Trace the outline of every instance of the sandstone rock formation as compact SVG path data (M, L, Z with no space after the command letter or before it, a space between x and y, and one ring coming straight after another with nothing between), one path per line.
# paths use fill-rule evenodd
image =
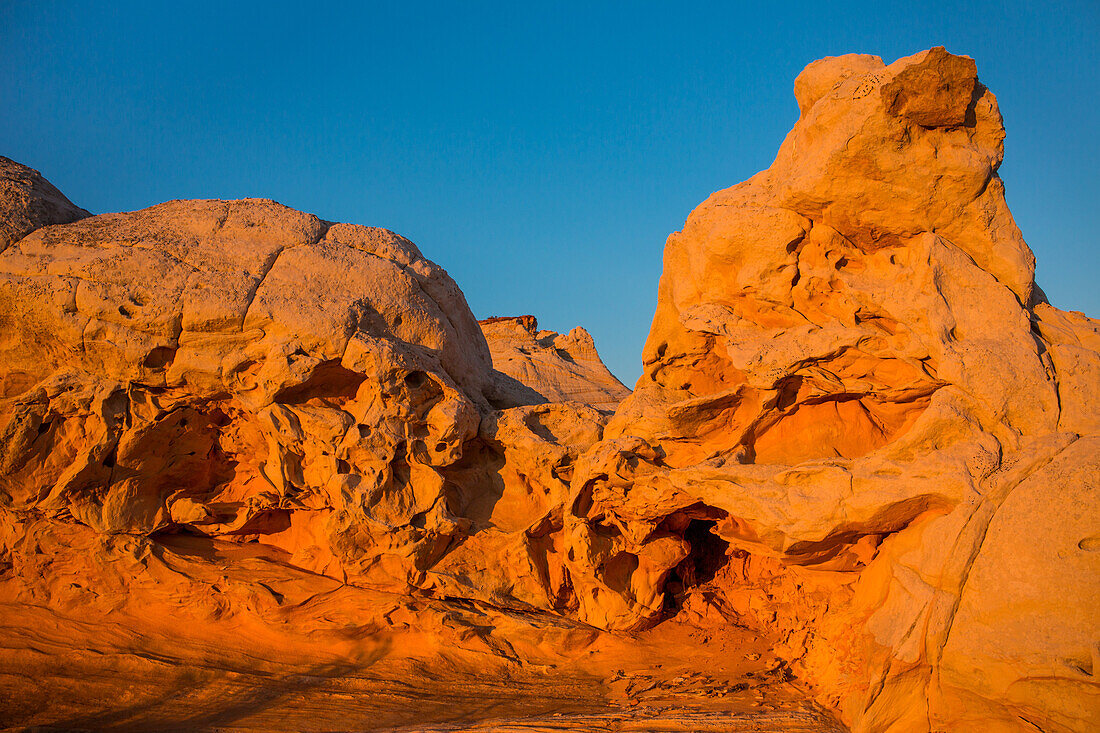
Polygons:
M831 726L827 715L784 684L786 669L758 637L735 627L714 635L724 666L701 678L692 645L626 642L579 621L560 541L573 468L581 453L600 440L607 415L579 402L528 404L500 411L491 406L500 385L484 338L455 283L405 239L385 230L325 222L269 201L174 201L133 213L103 215L29 232L0 253L0 671L0 719L65 728L217 726L244 718L259 727L297 730L378 729L484 717L487 696L508 715L575 713L576 728L602 728L607 707L635 706L647 720L662 713L638 696L688 701L692 726L721 730L733 713L768 716L812 731ZM575 372L569 383L579 394L604 395ZM350 684L362 700L350 709L345 699ZM665 718L682 729L681 704ZM569 690L566 702L540 688Z
M617 405L631 393L604 365L597 352L591 335L579 326L565 335L540 329L534 316L527 315L518 317L496 317L478 321L489 345L494 368L509 378L501 389L508 389L507 381L516 380L522 387L513 387L521 393L514 398L517 404L577 401L605 412L614 412ZM522 391L523 386L533 393Z
M1090 730L1100 726L1100 615L1100 321L1051 307L1034 281L1034 259L1008 211L998 175L1005 133L994 96L978 81L973 61L936 48L892 63L857 55L815 61L794 82L801 116L769 169L707 199L669 239L642 376L631 395L605 370L586 333L540 333L532 317L475 322L456 284L406 240L385 230L325 222L265 200L175 202L48 227L84 213L16 163L6 175L40 193L5 198L11 240L0 252L0 678L1 714L27 725L217 725L241 719L268 728L332 728L334 707L378 727L478 719L478 702L491 697L512 717L566 713L572 729L608 729L599 706L625 705L655 730L724 730L758 712L779 729L832 730L833 722L785 681L793 675L855 731ZM156 694L102 712L114 678L152 677ZM566 704L537 691L551 683L566 690ZM350 689L362 693L351 706L328 704ZM232 706L195 716L231 691Z
M795 82L801 116L769 169L706 200L668 241L657 309L644 354L645 374L575 471L574 496L565 524L581 615L601 625L629 629L655 622L669 606L669 592L711 578L706 590L750 626L777 631L796 670L858 730L1086 730L1100 725L1100 688L1093 677L1100 629L1100 559L1093 547L1100 520L1095 453L1100 322L1049 307L1034 281L1034 260L1005 204L999 168L1005 134L994 96L977 81L974 62L937 48L885 65L876 57L848 56L814 62Z
M37 171L0 156L0 253L12 243L35 229L52 224L65 224L87 217L89 213L73 204Z
M376 577L412 582L463 527L441 500L444 482L440 469L458 460L464 443L477 435L482 384L489 370L489 352L457 286L410 243L384 230L327 223L267 201L172 202L131 214L105 215L32 233L0 254L0 326L3 330L3 489L10 509L70 517L100 532L149 534L185 526L209 535L256 536L288 549L300 567L344 577L370 570Z

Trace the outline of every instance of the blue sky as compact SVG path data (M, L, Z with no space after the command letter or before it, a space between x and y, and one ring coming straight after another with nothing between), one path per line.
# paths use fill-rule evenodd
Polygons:
M640 373L640 352L654 309L664 240L706 196L765 169L797 116L792 81L805 64L823 56L862 51L892 60L937 44L976 58L981 79L998 97L1008 131L1004 177L1010 206L1039 261L1038 279L1055 305L1100 316L1095 212L1100 202L1098 134L1100 130L1100 2L726 3L357 3L354 8L323 2L109 3L0 0L0 153L39 169L75 202L96 213L138 209L167 199L267 197L331 220L384 226L409 237L456 278L477 317L534 313L543 327L561 331L584 324L612 370L630 386Z

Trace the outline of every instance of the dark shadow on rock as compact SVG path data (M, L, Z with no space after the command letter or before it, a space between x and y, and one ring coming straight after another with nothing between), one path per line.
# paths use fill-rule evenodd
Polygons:
M485 397L495 409L506 409L520 406L544 404L550 402L545 396L514 378L497 370L493 370L490 381L485 390Z

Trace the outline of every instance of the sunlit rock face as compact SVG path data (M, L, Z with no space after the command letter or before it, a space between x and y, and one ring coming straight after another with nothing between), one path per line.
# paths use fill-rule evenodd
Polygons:
M511 390L514 395L511 400L517 404L537 404L549 402L579 402L610 414L630 392L607 368L600 358L591 335L583 327L576 327L566 335L539 329L534 315L516 317L496 317L479 321L491 352L500 392Z
M601 437L608 406L628 393L602 365L589 337L523 334L545 358L522 372L529 385L493 370L490 350L457 285L410 242L386 230L325 222L267 200L175 201L128 214L108 214L34 231L0 252L0 490L7 522L38 516L86 526L101 534L164 537L181 533L279 548L293 566L347 582L400 593L412 590L550 609L570 605L558 545L573 460ZM563 397L588 398L606 411L578 402L560 403Z
M1006 206L998 171L1005 134L994 96L978 82L973 61L936 48L885 66L877 57L852 55L813 62L794 83L801 115L769 170L707 199L669 240L641 377L632 394L607 371L583 328L564 335L539 330L531 317L475 321L458 286L410 242L386 230L327 222L268 201L173 201L138 212L89 217L32 170L0 158L0 635L0 713L39 725L66 719L3 705L31 694L7 669L35 669L44 647L60 661L41 674L111 665L120 678L148 674L140 659L164 659L211 677L212 700L233 686L210 669L287 673L296 691L305 679L395 679L438 704L438 720L469 719L489 684L566 685L578 706L622 693L627 709L649 692L682 690L674 709L726 696L768 701L792 673L855 731L1090 730L1100 727L1096 670L1100 599L1100 322L1051 307L1034 281L1034 260ZM344 728L321 703L296 717L246 718L269 729ZM766 721L785 730L834 730L820 707ZM79 683L35 709L115 695L74 673ZM402 701L397 713L356 703L363 718L415 724ZM681 717L675 729L727 730L729 718ZM167 689L161 704L176 724L182 691ZM432 686L469 690L466 707ZM95 729L98 718L73 716L70 727ZM724 682L698 680L730 661ZM529 709L510 691L510 715ZM607 729L598 715L575 729Z
M8 509L70 518L103 533L151 534L187 528L210 536L251 537L288 549L301 567L343 578L368 574L381 583L415 582L465 524L445 507L441 469L460 459L464 443L476 436L485 403L479 390L490 369L489 352L457 286L409 242L385 230L328 223L267 200L171 202L129 214L102 215L63 227L42 228L8 247L0 256L3 414L3 489Z
M741 622L777 632L800 673L858 730L1029 729L1083 730L1096 726L1100 700L1094 678L1100 593L1100 504L1093 442L1100 426L1100 323L1052 308L1034 283L1034 259L1008 211L998 173L1005 133L994 96L977 80L974 61L937 48L885 65L876 56L844 56L811 63L794 84L801 115L768 171L709 197L667 242L657 308L644 353L644 374L605 430L605 439L580 458L564 525L580 614L595 624L631 630L660 621L697 587Z

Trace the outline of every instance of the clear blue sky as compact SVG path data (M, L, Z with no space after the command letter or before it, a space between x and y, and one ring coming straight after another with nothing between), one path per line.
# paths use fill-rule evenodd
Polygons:
M612 370L630 386L640 372L640 351L654 310L664 240L709 193L738 183L768 165L797 114L792 81L805 64L822 56L864 51L889 61L937 44L976 58L982 81L997 94L1008 127L1007 158L1001 171L1016 218L1039 260L1039 280L1056 306L1100 315L1096 215L1100 198L1098 139L1100 132L1100 2L1022 3L1018 2L554 3L356 3L358 10L326 2L71 2L0 0L0 153L39 169L76 203L96 213L138 209L167 199L267 197L331 220L383 226L408 236L457 280L477 317L530 313L554 331L587 326Z

